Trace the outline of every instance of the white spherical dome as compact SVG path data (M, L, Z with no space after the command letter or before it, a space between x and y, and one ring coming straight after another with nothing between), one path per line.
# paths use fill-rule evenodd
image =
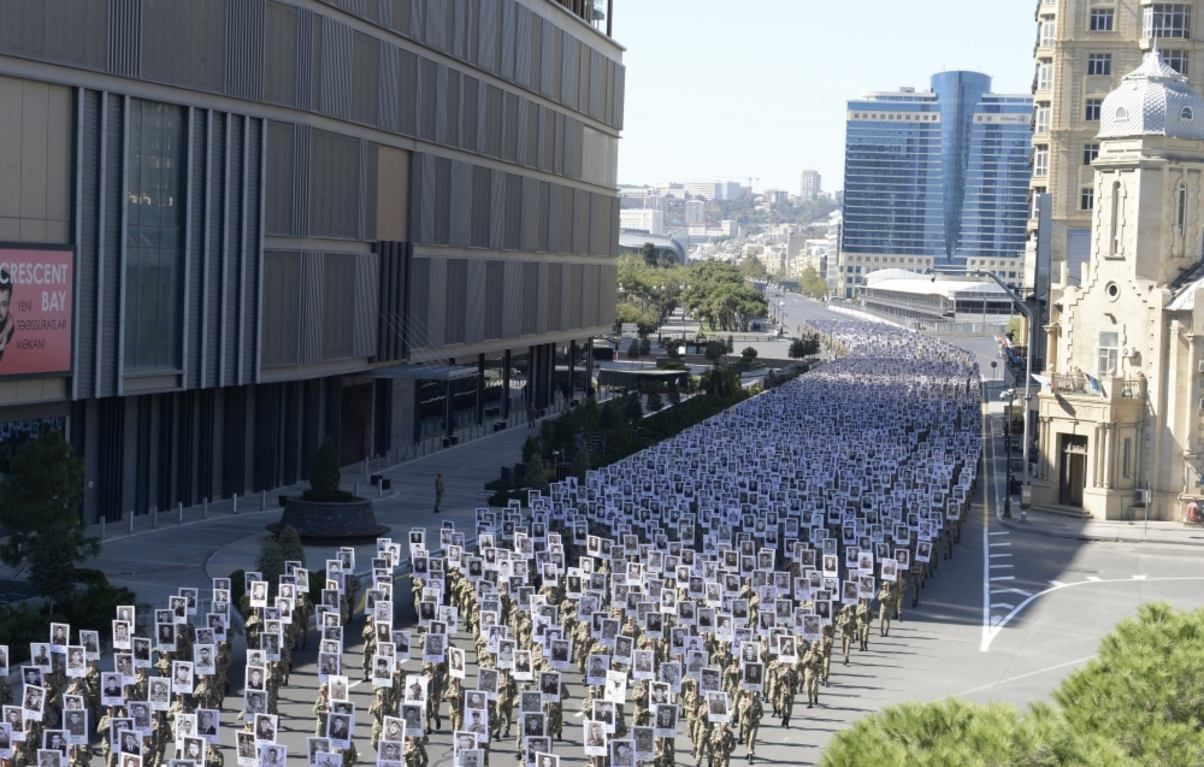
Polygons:
M1098 138L1105 139L1153 135L1204 140L1204 99L1188 86L1188 79L1163 62L1158 51L1146 52L1141 66L1123 78L1121 84L1104 99L1101 108L1101 125Z

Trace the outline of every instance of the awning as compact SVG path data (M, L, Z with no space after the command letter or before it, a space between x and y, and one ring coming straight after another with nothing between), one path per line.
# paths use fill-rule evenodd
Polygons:
M478 368L474 366L455 366L432 364L408 363L399 365L377 369L372 373L372 377L386 379L416 380L449 381L475 377L478 373Z

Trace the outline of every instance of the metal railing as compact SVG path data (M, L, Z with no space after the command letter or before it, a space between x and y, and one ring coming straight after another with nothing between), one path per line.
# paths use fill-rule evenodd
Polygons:
M1110 377L1096 380L1096 385L1091 384L1086 374L1081 373L1055 374L1050 375L1051 389L1055 392L1067 394L1086 394L1111 398L1128 399L1138 399L1142 397L1142 380L1138 378L1117 378Z

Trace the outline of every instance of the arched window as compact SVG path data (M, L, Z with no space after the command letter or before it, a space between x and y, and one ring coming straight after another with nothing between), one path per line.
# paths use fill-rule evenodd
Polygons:
M1189 106L1185 106L1181 109L1180 116L1181 120L1189 121L1194 119L1194 114L1193 109Z
M1116 108L1115 117L1116 119L1122 121L1127 120L1128 118L1127 110L1123 107Z
M1176 212L1176 222L1180 236L1184 233L1186 224L1187 206L1187 200L1188 196L1186 184L1181 181L1177 188L1177 192L1176 199L1177 203Z
M1121 184L1118 180L1112 183L1110 225L1110 255L1116 255L1119 250L1119 223L1121 188Z

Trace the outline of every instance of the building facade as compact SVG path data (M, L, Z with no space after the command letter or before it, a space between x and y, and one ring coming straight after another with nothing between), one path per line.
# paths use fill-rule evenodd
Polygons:
M1181 519L1185 505L1204 499L1204 454L1201 450L1204 372L1204 264L1201 260L1204 220L1204 100L1156 53L1147 53L1143 64L1102 100L1093 182L1096 204L1092 213L1090 259L1081 267L1079 284L1064 284L1048 343L1050 362L1038 401L1038 464L1031 486L1034 504L1069 507L1106 519Z
M1092 210L1095 204L1092 161L1099 150L1097 139L1103 98L1118 85L1123 74L1137 68L1144 52L1157 46L1165 63L1188 77L1204 77L1204 43L1197 29L1204 15L1204 0L1170 3L1141 0L1037 0L1035 14L1033 152L1032 193L1051 195L1049 244L1054 299L1063 284L1079 284L1081 268L1090 259ZM1030 205L1029 231L1036 231L1038 222L1036 205ZM1027 271L1031 276L1036 267L1035 250L1030 252Z
M0 26L0 165L20 171L0 175L0 269L10 274L8 341L0 358L0 460L23 438L44 428L63 429L86 462L85 519L109 518L287 485L303 478L322 438L333 438L344 464L402 449L429 432L503 416L515 402L543 408L555 397L557 362L579 365L591 336L613 326L619 204L614 179L625 82L620 47L598 28L594 4L575 0L381 0L374 2L295 0L112 1L11 0Z
M815 170L802 170L800 177L800 191L799 193L800 201L805 203L815 200L822 193L821 174Z
M1031 98L990 94L990 78L978 73L954 71L933 76L930 91L905 90L870 94L865 98L848 102L843 210L843 249L851 256L873 255L889 259L883 266L914 268L915 263L891 262L889 258L930 259L937 269L964 269L968 258L1022 258L1025 245Z
M656 208L629 208L620 210L620 226L622 230L642 231L656 235L664 235L666 232L664 220L664 211Z

